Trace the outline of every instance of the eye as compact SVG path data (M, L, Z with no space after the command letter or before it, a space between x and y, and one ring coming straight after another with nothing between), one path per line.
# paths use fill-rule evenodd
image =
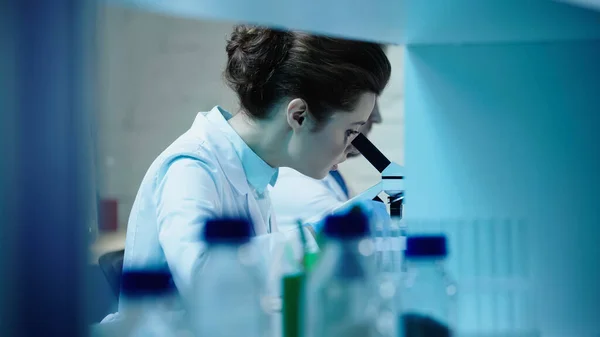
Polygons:
M359 133L359 131L353 130L347 130L345 134L346 139L350 138L350 137Z

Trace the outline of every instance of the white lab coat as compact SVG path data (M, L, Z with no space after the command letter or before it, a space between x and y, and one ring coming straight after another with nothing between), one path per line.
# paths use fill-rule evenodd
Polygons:
M296 224L297 220L306 220L319 215L327 214L332 210L349 200L342 188L334 178L329 174L323 179L319 180L304 175L290 168L280 168L277 183L270 189L270 193L274 210L277 217L279 229L286 230L293 228Z
M284 243L292 243L296 257L300 258L298 231L292 228L285 233L279 231L273 216L269 216L270 201L262 199L258 200L255 190L250 186L240 158L223 128L225 118L231 117L226 111L216 107L209 112L198 114L191 128L173 143L152 163L141 184L129 217L125 250L124 269L135 267L169 267L181 297L191 296L194 281L201 273L203 263L208 257L201 236L204 221L210 218L227 216L244 217L253 221L255 236L253 242L263 258L264 265L268 270L272 284L278 285L278 271ZM312 249L315 244L307 230Z

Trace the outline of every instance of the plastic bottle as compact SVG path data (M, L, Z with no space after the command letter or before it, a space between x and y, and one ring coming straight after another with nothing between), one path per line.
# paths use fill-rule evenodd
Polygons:
M121 318L114 327L119 329L118 336L137 337L152 337L156 336L166 337L178 335L182 326L182 314L174 311L175 304L177 300L176 291L170 272L166 270L145 270L127 270L123 272L121 287L121 300L125 302L119 314Z
M249 337L265 336L269 330L269 319L264 307L264 290L266 282L264 274L259 267L258 257L250 244L251 228L249 221L241 219L208 220L204 229L204 240L207 244L206 255L207 260L196 277L195 286L195 295L192 302L192 318L195 334L199 336L222 337L240 336Z
M431 235L409 236L406 242L405 259L406 271L403 277L402 290L400 294L402 313L399 318L401 337L447 337L452 335L454 325L456 286L445 269L444 261L447 256L446 238L442 235Z
M345 215L333 215L326 219L324 230L326 241L319 263L307 277L306 291L305 322L305 337L352 337L389 336L391 327L379 323L381 318L386 319L387 317L378 312L379 300L377 289L377 282L375 273L373 240L370 236L368 219L357 206ZM393 322L393 315L389 321Z

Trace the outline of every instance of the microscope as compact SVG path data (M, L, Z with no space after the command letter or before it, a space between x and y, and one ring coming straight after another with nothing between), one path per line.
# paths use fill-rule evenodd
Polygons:
M390 216L393 222L399 223L403 216L404 188L404 167L392 162L384 155L360 132L351 143L367 160L376 169L381 173L381 179L378 183L339 206L329 211L331 215L349 208L349 206L361 201L372 200L384 202L379 196L383 191L387 196L387 202L390 208ZM314 223L323 217L323 213L306 221L306 223Z
M372 200L389 205L389 219L376 219L371 228L375 246L375 259L378 270L387 273L396 273L403 265L402 252L405 246L406 228L402 221L404 197L404 167L392 162L386 157L361 133L352 141L353 145L381 175L381 181L337 207L323 214L317 215L302 223L309 225L320 223L327 215L345 212L358 203ZM383 201L379 196L383 191L387 196L387 200Z
M404 167L392 162L386 157L361 133L352 141L352 145L364 156L371 165L381 173L381 181L348 201L350 203L368 199L382 201L379 197L380 192L384 192L387 196L387 201L390 207L390 215L393 219L398 220L402 218L403 214L404 188Z

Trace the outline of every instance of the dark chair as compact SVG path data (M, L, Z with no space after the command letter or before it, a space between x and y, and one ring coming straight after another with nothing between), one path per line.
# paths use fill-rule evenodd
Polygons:
M124 254L124 250L115 251L106 253L99 258L98 262L99 266L102 271L115 295L119 298L120 292L121 283L121 279L123 264Z

